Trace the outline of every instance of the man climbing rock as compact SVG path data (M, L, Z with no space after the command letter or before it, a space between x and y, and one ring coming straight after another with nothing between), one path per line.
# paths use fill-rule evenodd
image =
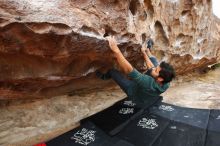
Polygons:
M108 42L111 49L114 54L115 57L119 66L129 78L129 79L120 72L118 70L114 69L109 70L108 72L104 74L98 71L96 73L97 76L102 79L105 80L112 78L120 87L127 95L130 99L137 103L141 103L143 104L148 100L148 96L157 96L166 91L169 87L169 83L175 76L175 72L172 66L165 62L161 62L159 66L157 60L153 55L152 55L150 50L152 47L153 43L152 39L147 42L148 45L143 44L141 49L146 65L148 69L146 73L144 74L141 73L134 68L126 59L121 52L117 45L117 43L114 37L107 37Z

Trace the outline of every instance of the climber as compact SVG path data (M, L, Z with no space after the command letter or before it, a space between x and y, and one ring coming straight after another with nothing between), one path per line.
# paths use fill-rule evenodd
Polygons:
M110 36L106 38L119 66L130 79L126 78L122 73L115 69L110 69L112 70L107 71L107 73L102 73L99 71L96 72L97 77L102 78L100 79L106 80L112 78L120 87L127 95L130 99L137 103L143 103L148 100L147 99L148 96L157 96L166 91L169 87L169 83L175 76L175 72L172 66L165 62L161 62L159 66L157 60L151 53L151 50L153 45L153 41L149 40L147 43L147 47L146 48L146 43L143 43L142 46L141 51L143 55L146 65L148 69L145 75L136 70L126 59L121 52L117 45L115 38Z

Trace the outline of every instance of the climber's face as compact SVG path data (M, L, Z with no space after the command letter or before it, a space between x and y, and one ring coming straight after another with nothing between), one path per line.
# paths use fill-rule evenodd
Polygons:
M163 80L163 78L159 77L159 72L161 71L161 67L159 66L158 66L154 68L153 69L151 73L151 74L158 82L162 82Z
M154 70L152 70L151 75L155 78L157 78L159 75L159 71L160 73L161 67L159 66L156 67L152 69Z

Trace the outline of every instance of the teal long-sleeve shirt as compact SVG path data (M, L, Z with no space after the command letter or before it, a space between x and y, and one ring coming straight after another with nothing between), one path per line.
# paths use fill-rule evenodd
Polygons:
M128 78L129 76L134 82L133 86L131 86L128 90L128 95L130 98L131 99L135 101L140 102L142 103L147 102L148 96L158 96L162 93L166 91L169 87L169 83L163 84L164 85L159 85L154 78L148 75L143 74L139 72L135 69L133 69L133 71L128 74Z

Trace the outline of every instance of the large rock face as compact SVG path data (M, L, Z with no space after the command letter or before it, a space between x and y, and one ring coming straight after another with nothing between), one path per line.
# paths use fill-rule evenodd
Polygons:
M182 74L198 68L203 68L218 61L220 54L220 23L212 13L211 0L167 0L163 1L157 0L84 0L80 1L74 0L0 0L0 63L1 99L40 97L66 93L75 90L87 90L105 86L110 83L95 79L93 72L100 68L109 68L113 66L113 59L107 43L103 36L112 35L116 36L120 48L129 61L139 70L143 65L143 60L139 50L142 39L151 37L155 42L155 55L161 60L169 61L176 69L177 74Z

